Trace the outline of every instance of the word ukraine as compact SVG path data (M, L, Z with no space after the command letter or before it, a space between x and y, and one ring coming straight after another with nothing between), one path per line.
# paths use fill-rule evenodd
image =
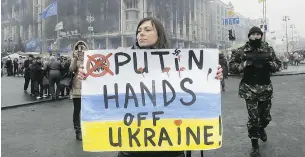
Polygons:
M83 147L85 151L149 151L172 150L204 150L220 148L222 139L221 110L220 92L219 81L214 79L217 70L218 62L218 54L217 50L208 49L204 50L198 49L190 49L170 50L125 50L125 52L113 52L114 50L99 50L87 51L85 54L85 67L88 78L82 82L82 115Z

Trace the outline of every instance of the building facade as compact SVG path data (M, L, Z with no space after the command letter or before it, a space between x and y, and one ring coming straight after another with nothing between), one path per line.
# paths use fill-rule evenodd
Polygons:
M210 28L211 28L209 36L210 40L212 44L211 47L223 49L230 46L230 44L228 36L228 31L231 27L231 26L223 24L223 20L230 17L229 16L228 13L232 8L228 5L219 0L216 0L212 1L208 1L208 15L210 18L210 24L211 24Z
M2 34L1 39L3 45L7 47L8 39L12 39L11 45L15 45L19 37L24 44L33 39L40 38L43 46L43 51L46 51L48 47L55 45L62 49L70 46L79 39L86 40L90 43L91 49L109 49L121 47L128 47L135 43L135 35L138 22L144 17L152 16L160 20L163 24L170 40L172 48L204 47L225 48L230 46L228 39L228 31L229 27L223 25L222 20L228 17L228 5L218 0L85 0L58 0L58 16L53 16L41 21L38 16L42 9L50 4L55 0L2 0ZM54 29L57 23L63 21L63 29L57 33Z

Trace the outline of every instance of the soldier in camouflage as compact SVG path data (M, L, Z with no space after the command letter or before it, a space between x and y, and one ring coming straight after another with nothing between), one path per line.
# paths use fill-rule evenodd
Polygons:
M259 148L258 141L259 137L263 142L267 141L267 135L265 129L271 120L270 110L271 108L271 101L273 93L273 89L272 84L270 79L271 73L275 72L280 70L281 65L281 61L277 58L273 49L267 42L262 41L263 33L259 27L254 27L250 29L248 36L249 41L243 46L232 52L231 60L229 63L229 68L231 73L239 74L243 73L243 77L240 83L239 88L239 96L245 99L248 112L249 118L247 125L248 129L248 135L252 142L252 146L251 157L259 157Z

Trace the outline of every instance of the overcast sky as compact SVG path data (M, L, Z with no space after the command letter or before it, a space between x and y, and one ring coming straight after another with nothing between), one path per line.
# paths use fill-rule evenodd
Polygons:
M267 0L267 17L270 21L270 26L269 30L278 32L285 33L285 26L283 21L282 20L284 15L290 16L290 20L287 25L294 24L295 24L296 29L299 33L300 36L305 37L305 0ZM263 13L261 12L263 11L262 7L262 3L258 3L258 0L220 0L226 3L231 2L233 5L235 10L234 11L239 13L246 17L254 18L261 18ZM291 30L288 31L291 32Z

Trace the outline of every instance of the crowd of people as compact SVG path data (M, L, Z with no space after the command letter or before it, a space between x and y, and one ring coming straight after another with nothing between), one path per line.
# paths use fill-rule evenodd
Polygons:
M289 65L297 66L301 64L301 63L304 59L305 55L305 52L303 51L294 51L296 52L287 53L279 58L281 59L281 60L283 64L281 68L282 69L287 69Z
M27 56L29 57L19 56L19 58L15 58L12 60L9 56L6 62L2 61L2 68L6 68L7 72L7 76L23 76L25 81L24 82L24 90L26 93L30 84L30 95L38 99L47 98L51 96L52 99L56 99L62 96L66 96L70 94L70 89L65 87L61 87L60 82L62 80L63 76L68 75L71 61L68 57L60 57L56 58L55 56L45 57L43 58L39 57L35 57L32 55Z
M21 56L18 57L20 58L14 58L12 61L11 57L8 57L7 62L6 60L5 65L3 59L1 62L1 66L3 70L3 67L6 68L7 72L7 75L10 76L23 76L23 71L22 67L23 67L24 58ZM3 73L2 74L3 76Z

